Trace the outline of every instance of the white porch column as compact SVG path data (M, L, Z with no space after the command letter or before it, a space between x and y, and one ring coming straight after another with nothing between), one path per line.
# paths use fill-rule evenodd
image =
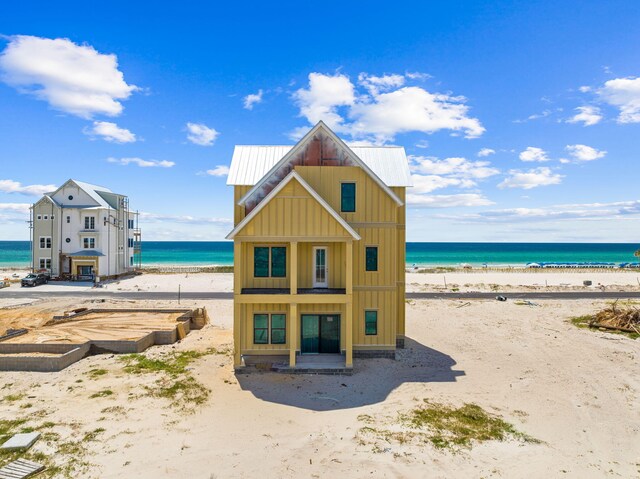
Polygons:
M347 301L346 305L345 348L345 367L353 367L353 241L348 241L346 244L346 289Z

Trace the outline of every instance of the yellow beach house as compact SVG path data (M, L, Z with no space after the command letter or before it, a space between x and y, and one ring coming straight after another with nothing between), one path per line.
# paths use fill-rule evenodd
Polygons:
M235 146L227 183L234 186L234 228L226 238L234 240L234 363L237 370L256 363L286 364L288 370L302 369L305 362L330 357L338 360L344 369L353 368L353 357L395 357L395 350L404 346L405 320L405 191L412 181L403 147L349 147L320 121L294 146Z

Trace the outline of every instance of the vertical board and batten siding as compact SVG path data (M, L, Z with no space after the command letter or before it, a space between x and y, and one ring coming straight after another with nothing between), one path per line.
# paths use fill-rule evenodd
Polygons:
M346 288L346 258L345 243L341 242L329 242L325 243L317 242L300 242L298 245L298 286L301 288L313 288L313 276L314 246L327 246L328 284L329 288Z
M257 215L238 232L236 238L249 240L253 237L263 238L274 237L314 237L351 238L350 234L344 228L313 196L293 178L274 198L259 211Z
M336 166L296 166L295 169L324 200L340 215L349 223L373 222L377 223L384 222L395 223L398 205L365 171L358 167ZM341 212L341 182L356 182L356 211L352 213Z
M404 308L405 286L404 282L405 254L405 206L399 207L387 193L360 168L343 166L296 166L295 169L326 202L356 230L361 237L360 241L353 241L353 349L394 349L397 335L404 335L405 321ZM346 287L346 247L343 241L317 241L318 237L336 236L340 239L349 240L350 236L298 182L292 179L235 238L242 240L243 287L284 287L276 285L284 279L271 279L257 284L253 278L253 245L272 237L277 238L274 242L289 237L298 243L298 287L312 288L313 246L328 246L329 288L342 288ZM287 330L289 331L291 318L288 305L263 304L236 304L241 310L245 327L241 338L243 351L261 350L266 354L282 353L289 348L288 337L285 345L253 345L253 312L287 312ZM302 314L341 314L341 348L344 349L346 305L316 304L298 304L298 322ZM341 213L341 182L356 182L356 211L352 213ZM367 272L365 266L365 246L378 246L378 272ZM366 336L364 314L366 310L378 310L378 334ZM236 224L245 217L244 207L235 206L234 217ZM236 203L248 190L250 186L235 186ZM403 202L405 198L405 187L396 187L391 189ZM287 244L287 268L290 268L290 245ZM290 270L284 282L288 287ZM301 349L298 336L295 347ZM304 242L305 236L314 238Z
M397 296L395 291L389 290L383 291L362 291L354 292L353 299L353 340L354 350L360 349L395 348L396 340L396 322ZM378 328L377 335L365 335L365 327L364 312L367 310L378 310Z
M238 205L238 201L248 192L251 186L240 185L242 186L234 186L234 225L237 225L245 216L245 206Z

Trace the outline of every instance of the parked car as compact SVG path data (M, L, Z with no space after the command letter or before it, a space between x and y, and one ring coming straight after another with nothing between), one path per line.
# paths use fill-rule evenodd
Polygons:
M48 280L48 276L42 273L35 274L31 273L21 280L21 287L30 286L36 286L40 284L47 284Z

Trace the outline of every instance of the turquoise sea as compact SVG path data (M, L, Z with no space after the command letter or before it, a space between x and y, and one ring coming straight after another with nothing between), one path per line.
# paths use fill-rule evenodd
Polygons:
M422 243L407 243L407 264L421 266L452 266L468 263L474 266L487 265L523 265L530 262L612 262L618 263L638 261L633 254L640 246L632 243ZM187 265L233 265L233 246L231 242L160 242L148 241L143 243L142 254L143 265L160 265L164 264ZM28 267L30 262L30 245L28 241L0 241L0 267L21 266Z

